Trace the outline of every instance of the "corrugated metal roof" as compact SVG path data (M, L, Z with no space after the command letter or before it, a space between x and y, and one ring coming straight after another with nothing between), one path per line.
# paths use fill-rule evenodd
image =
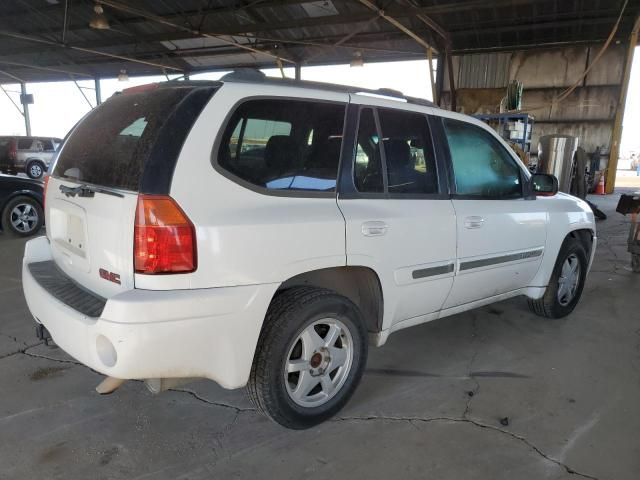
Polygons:
M274 67L278 55L287 64L294 62L310 64L348 63L358 51L367 62L424 58L424 47L357 0L175 0L126 2L122 0L101 0L110 30L95 30L89 27L95 2L88 0L69 2L67 22L64 15L64 2L45 2L41 0L22 0L18 2L0 2L0 82L14 82L16 77L28 81L68 79L68 72L83 76L114 76L123 68L131 75L155 74L162 69L191 72L236 66ZM610 32L624 0L485 0L385 0L384 12L437 48L445 42L417 16L427 16L449 34L454 54L518 49L545 45L603 41ZM498 85L504 82L504 58L475 56L465 61L460 73L460 86ZM617 37L626 38L640 9L639 1L635 0L627 7ZM201 40L198 31L219 38ZM263 54L247 54L247 45Z
M456 84L457 88L497 88L506 86L508 83L508 75L511 53L486 53L484 54L478 54L466 55L459 57L459 65L458 76Z

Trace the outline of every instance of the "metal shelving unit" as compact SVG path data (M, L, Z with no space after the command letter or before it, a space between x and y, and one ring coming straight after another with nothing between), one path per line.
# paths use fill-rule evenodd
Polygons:
M505 113L503 114L485 114L473 115L474 117L487 123L494 127L496 130L504 139L518 144L526 154L530 152L531 134L535 120L532 115L525 113ZM514 130L509 130L508 127L511 122L515 123L520 122L523 124L523 131L522 136L517 136L514 138L510 133Z

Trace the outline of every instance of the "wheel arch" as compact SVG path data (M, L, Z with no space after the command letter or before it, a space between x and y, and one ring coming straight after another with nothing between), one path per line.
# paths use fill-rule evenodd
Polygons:
M46 162L42 159L38 157L30 157L24 160L25 167L29 165L29 164L33 162L37 162L42 163L46 168Z
M578 228L568 232L563 241L563 245L567 238L576 238L580 241L584 248L587 255L587 259L591 257L591 250L593 247L593 241L595 237L595 230L590 228Z
M558 256L564 244L568 239L573 238L577 239L583 246L587 256L587 260L593 258L592 251L594 247L594 240L596 237L595 229L591 226L585 225L575 225L574 227L565 232L557 231L555 235L548 235L548 239L542 263L535 277L531 283L531 287L546 287L549 283Z
M381 331L382 327L384 308L384 302L382 286L378 275L372 268L361 266L339 266L313 270L298 274L282 282L274 294L274 298L283 291L294 286L313 286L331 290L351 300L361 311L365 320L367 331L371 333L377 333Z

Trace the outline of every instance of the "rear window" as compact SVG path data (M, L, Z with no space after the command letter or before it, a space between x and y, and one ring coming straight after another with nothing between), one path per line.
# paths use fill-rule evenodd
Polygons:
M137 191L145 163L164 123L174 108L192 89L186 88L169 88L152 91L117 95L92 111L76 128L64 145L53 171L53 176L109 187Z

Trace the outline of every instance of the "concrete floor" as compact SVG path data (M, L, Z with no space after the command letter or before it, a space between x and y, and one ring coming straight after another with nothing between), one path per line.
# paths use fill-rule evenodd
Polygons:
M640 475L640 277L627 270L627 220L614 212L617 195L593 199L611 216L599 225L600 245L581 303L569 318L548 322L529 313L524 299L516 299L393 334L385 347L371 351L367 372L354 398L337 418L309 431L287 431L255 413L242 391L225 391L206 380L153 397L140 382L129 382L111 396L100 396L93 390L102 377L75 362L57 348L38 345L20 287L20 262L24 241L0 237L0 479L58 478L62 479L115 478L158 479L265 478L294 479L359 478L510 479L638 479Z

